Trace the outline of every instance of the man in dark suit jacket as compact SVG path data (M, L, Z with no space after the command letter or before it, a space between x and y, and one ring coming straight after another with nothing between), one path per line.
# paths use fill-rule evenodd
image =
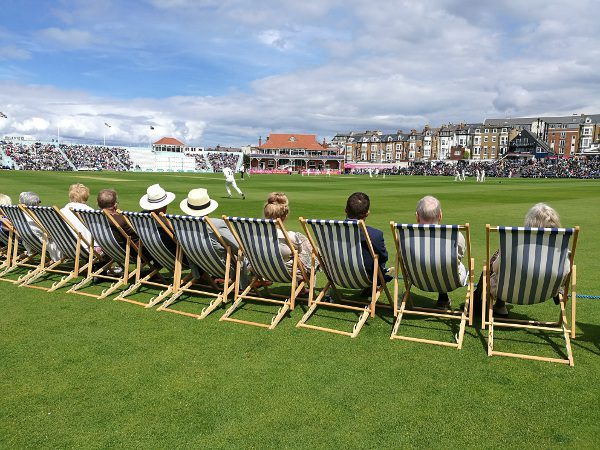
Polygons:
M138 236L117 208L118 202L117 192L112 189L103 189L98 193L97 200L98 207L108 213L115 221L125 233L127 236L131 237L132 241L137 244L139 240ZM111 229L116 240L121 246L125 247L126 239L118 229L111 223Z
M365 220L369 214L370 210L370 200L367 194L360 192L355 192L348 198L345 211L348 220ZM388 254L385 245L383 233L382 231L369 226L366 226L369 237L374 251L378 256L379 265L384 275L386 283L394 278L386 274L387 270L385 265L388 260ZM371 278L373 275L373 259L369 250L365 237L361 235L361 243L363 260L367 273Z

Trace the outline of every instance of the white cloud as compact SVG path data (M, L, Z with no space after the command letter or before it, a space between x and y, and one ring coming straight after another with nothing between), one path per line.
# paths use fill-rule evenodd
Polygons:
M266 30L260 33L258 36L259 41L266 45L272 46L280 50L287 50L290 46L288 40L283 37L281 32L277 30L272 29Z
M41 37L57 44L63 48L72 49L85 47L91 44L93 40L92 35L87 30L71 29L62 29L54 27L51 27L40 30L39 34Z
M30 59L31 53L23 48L19 48L16 46L11 44L11 45L0 46L0 60L4 59L7 60L25 60Z

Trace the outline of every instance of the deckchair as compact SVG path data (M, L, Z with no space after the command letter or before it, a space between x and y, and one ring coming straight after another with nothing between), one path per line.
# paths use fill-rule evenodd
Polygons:
M93 247L65 217L61 211L55 206L50 207L44 206L28 206L20 205L25 212L32 218L45 233L45 241L51 237L61 252L62 258L26 280L21 285L41 289L51 292L58 289L87 272L88 276L94 273L93 264L99 260L99 255L95 252ZM51 288L30 285L41 276L50 273L64 274L62 279L52 284Z
M556 228L492 227L488 224L486 228L486 264L483 271L484 277L484 287L482 291L482 298L488 305L488 320L484 323L489 326L488 337L488 356L498 355L574 365L570 339L575 337L576 291L576 268L574 260L579 228ZM538 330L562 333L564 337L567 355L567 359L551 358L524 354L503 352L494 350L494 327ZM530 305L543 302L550 298L559 296L560 311L558 321L548 322L502 318L494 318L493 301L490 291L491 270L487 266L490 259L490 233L498 233L500 266L497 275L497 292L496 299L509 303L523 305ZM570 288L571 301L571 326L570 330L566 315L566 307ZM565 265L570 269L566 275Z
M327 279L326 284L314 301L311 294L316 287L315 264L311 266L309 308L300 321L296 326L345 335L355 338L358 334L369 317L374 317L376 310L376 304L383 289L391 305L392 299L379 264L379 258L374 250L364 221L360 220L321 220L305 219L300 216L300 221L313 247L313 251ZM353 311L360 313L358 321L354 326L352 332L312 325L306 323L319 306L336 309ZM357 306L347 303L357 303L350 302L339 293L338 288L359 290L370 289L371 293L369 304ZM364 265L361 241L362 237L365 241L373 260L372 274L370 277ZM331 287L337 300L347 300L343 303L329 303L324 301L325 296Z
M192 263L203 269L208 276L225 280L222 290L213 282L208 286L212 290L197 289L201 286L207 288L206 284L198 284L188 287L181 287L157 309L161 311L171 312L201 319L205 318L222 303L227 303L227 298L235 286L234 281L231 248L224 240L212 222L208 217L199 217L175 215L166 215L174 230L174 235L182 249L176 263L181 266L183 254L187 257L188 262ZM192 293L215 297L213 301L198 314L178 310L170 307L183 293ZM200 280L193 280L196 284Z
M173 232L161 219L156 213L122 212L125 217L140 238L139 248L137 254L136 281L129 288L119 294L115 299L143 306L147 308L153 307L163 301L174 292L179 290L182 280L186 288L191 285L191 274L181 280L181 269L175 263L182 248L177 244L175 253L163 242L160 230L162 229L169 239L176 243ZM156 264L167 270L172 277L172 282L153 280L154 276L162 278L159 269L155 267L142 277L141 268L143 264L143 251L144 247L151 256ZM162 289L160 293L152 298L146 303L131 299L127 297L139 290L142 285L146 285Z
M398 279L394 280L394 308L397 316L390 339L396 339L454 347L461 350L467 318L472 325L473 278L474 261L471 257L470 242L470 227L468 223L463 225L407 224L396 223L390 222L396 250L395 268L400 267L404 282L405 291L398 309L399 286ZM450 342L418 338L398 334L400 324L405 315L415 315L441 319L460 320L459 332L455 337L456 342ZM464 307L461 311L446 309L442 310L431 308L414 306L411 297L411 288L415 287L426 292L448 293L466 285L467 289ZM468 266L468 273L465 280L461 278L459 271L458 246L459 234L464 230L466 237L466 259Z
M12 245L14 233L14 228L6 223L3 226L7 229L2 229L0 225L0 260L2 261L0 264L0 275L6 268L7 270L10 266L12 254ZM4 215L4 214L0 208L0 215Z
M303 264L299 260L298 253L288 236L287 232L281 220L232 217L222 216L238 243L239 247L236 264L236 269L234 303L219 320L228 321L263 327L270 329L274 329L288 311L294 309L296 298L300 293L308 280ZM230 317L241 305L246 300L282 305L272 318L270 324L249 321ZM290 296L270 293L266 288L269 298L257 295L249 295L256 282L267 281L290 284ZM282 233L292 253L293 265L291 273L287 269L280 251L278 239L278 229ZM254 275L248 286L240 293L240 278L243 256L248 259ZM301 277L298 281L298 271Z
M20 268L27 268L31 270L20 276L15 280L7 278L1 279L14 283L22 283L39 273L47 269L46 248L47 239L40 240L34 233L29 225L26 213L17 205L3 205L2 210L5 216L10 220L14 231L11 245L8 250L9 263L1 273L0 271L0 277L4 277L10 273ZM23 243L27 244L31 250L30 254L26 253ZM52 263L51 268L57 264Z
M89 273L87 277L79 283L72 287L68 292L74 292L100 299L106 298L118 289L128 284L130 279L136 275L136 271L131 271L130 267L132 251L135 256L137 251L137 247L125 233L122 233L126 241L124 247L117 241L111 228L111 223L121 231L119 226L110 215L100 210L93 210L71 209L74 213L89 230L92 237L92 244L100 247L108 260L104 262L101 269L94 272ZM102 291L99 295L91 293L78 292L78 291L95 279L96 278L113 281L110 287ZM121 276L109 275L105 271L111 268L114 264L118 264L123 270Z

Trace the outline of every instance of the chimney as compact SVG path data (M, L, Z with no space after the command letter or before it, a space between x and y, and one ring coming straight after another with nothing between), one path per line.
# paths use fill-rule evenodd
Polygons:
M262 145L262 136L259 137L258 146L260 146Z

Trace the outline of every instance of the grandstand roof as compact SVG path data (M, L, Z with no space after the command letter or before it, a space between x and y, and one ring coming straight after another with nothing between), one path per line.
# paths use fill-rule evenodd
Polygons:
M268 139L261 145L257 148L269 149L290 148L294 148L310 150L324 150L326 147L317 142L316 135L314 134L269 134Z
M170 137L164 137L159 140L155 142L154 141L154 145L164 145L181 146L185 146L185 144L178 140L178 139Z

